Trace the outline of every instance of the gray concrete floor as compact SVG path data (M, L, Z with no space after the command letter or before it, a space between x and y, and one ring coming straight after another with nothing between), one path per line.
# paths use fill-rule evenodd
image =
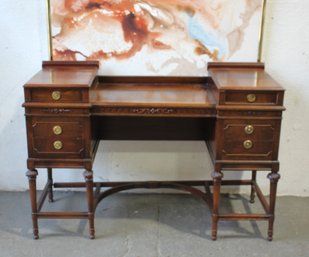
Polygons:
M256 222L248 221L234 222L228 221L219 223L218 241L213 242L210 236L211 230L209 210L202 201L189 195L177 194L117 194L109 197L100 203L96 212L96 240L88 240L88 224L86 220L40 220L40 240L32 240L32 232L28 192L0 192L0 257L13 257L17 256L42 257L62 256L87 257L105 256L116 257L170 257L191 256L195 257L204 256L218 256L294 257L309 256L309 198L285 197L279 197L277 203L277 216L275 224L274 242L266 241L267 223L263 221ZM85 210L85 195L81 192L56 192L55 197L56 201L51 204L47 202L44 208L48 210L64 209ZM246 196L232 195L223 195L221 212L249 210L253 212L262 210L259 203L249 204Z

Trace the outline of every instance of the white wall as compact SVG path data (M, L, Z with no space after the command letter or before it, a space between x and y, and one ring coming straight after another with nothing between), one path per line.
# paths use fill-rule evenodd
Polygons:
M309 0L268 0L267 8L263 54L263 59L266 63L267 71L286 88L285 105L287 110L284 114L280 151L281 171L282 178L279 183L278 194L283 195L294 195L309 196L309 161L308 155L309 139L308 133L309 120ZM0 0L0 69L1 73L0 96L0 190L24 190L28 187L25 175L27 154L26 147L25 122L21 105L23 101L23 90L22 86L34 73L40 69L41 60L48 59L46 14L45 1L41 0ZM211 165L202 142L106 142L101 145L97 156L94 170L96 179L105 180L117 179L122 180L190 179L208 178L211 170ZM81 171L70 172L66 179L82 180ZM260 181L264 189L268 189L268 182L265 178L266 173L262 172ZM41 171L38 179L40 188L45 180L45 172ZM245 177L242 172L225 177ZM55 176L59 179L63 173L59 170Z

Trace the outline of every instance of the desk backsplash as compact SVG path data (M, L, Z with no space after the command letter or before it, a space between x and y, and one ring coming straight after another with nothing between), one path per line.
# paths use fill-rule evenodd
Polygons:
M105 75L164 75L183 76L187 75L200 76L206 75L208 61L258 61L263 6L263 0L145 0L141 1L125 0L50 0L51 42L52 60L101 60L100 74Z

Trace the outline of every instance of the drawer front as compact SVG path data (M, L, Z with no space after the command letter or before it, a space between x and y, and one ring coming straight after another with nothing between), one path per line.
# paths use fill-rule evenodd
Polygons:
M237 104L258 105L278 105L278 93L276 92L269 92L249 91L226 91L224 99L224 104Z
M278 122L274 121L252 120L243 120L239 121L235 120L229 120L224 122L222 133L223 140L222 141L222 154L221 152L222 159L229 160L271 160L277 156L277 148L275 144L279 129Z
M29 157L38 158L82 158L86 156L89 148L86 144L89 142L89 130L88 125L90 121L86 118L72 118L68 119L59 117L33 117L28 119L28 139L30 139L29 150Z
M88 91L83 89L61 89L55 88L53 89L30 89L30 98L28 102L40 102L59 103L75 103L88 102Z

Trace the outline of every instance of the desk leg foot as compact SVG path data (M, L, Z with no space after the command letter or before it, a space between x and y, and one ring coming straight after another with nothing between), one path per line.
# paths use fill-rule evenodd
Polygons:
M48 200L49 202L53 202L54 201L53 192L53 183L52 168L48 168L47 170L48 180L49 185L48 190Z
M88 206L88 212L89 230L89 237L90 239L94 239L95 238L94 219L94 206L93 187L93 172L91 171L86 170L83 175L84 175L85 180L86 184L86 190Z
M95 235L94 222L94 216L93 214L88 216L90 217L88 218L89 222L89 237L91 240L95 239Z
M268 232L268 241L272 242L271 241L273 240L273 236L272 232Z
M212 173L213 183L213 199L212 218L212 240L216 241L215 240L217 239L217 235L218 217L219 204L220 196L220 191L221 183L223 176L224 175L220 172L215 171Z
M276 171L271 170L273 171L267 175L269 176L267 176L270 180L270 187L269 206L269 213L271 216L269 220L268 229L268 240L271 241L272 241L273 237L273 230L275 215L274 216L276 199L277 185L279 178L280 180L280 176L277 172L279 171L275 170Z
M213 217L212 220L212 240L215 241L217 240L217 227L218 221L217 217Z
M38 213L37 206L36 178L38 174L37 170L33 169L34 170L28 170L26 174L27 178L28 176L29 186L29 191L31 204L32 214L33 233L34 240L39 238L38 233L39 235L38 226L38 222L37 211Z
M255 193L256 195L255 189L253 185L251 185L250 201L249 202L253 204L255 201ZM252 179L251 177L252 182L256 182L256 176L257 172L256 170L252 170Z
M37 240L38 238L39 240L39 236L38 223L38 219L34 216L37 216L33 214L32 216L33 224L33 239Z

